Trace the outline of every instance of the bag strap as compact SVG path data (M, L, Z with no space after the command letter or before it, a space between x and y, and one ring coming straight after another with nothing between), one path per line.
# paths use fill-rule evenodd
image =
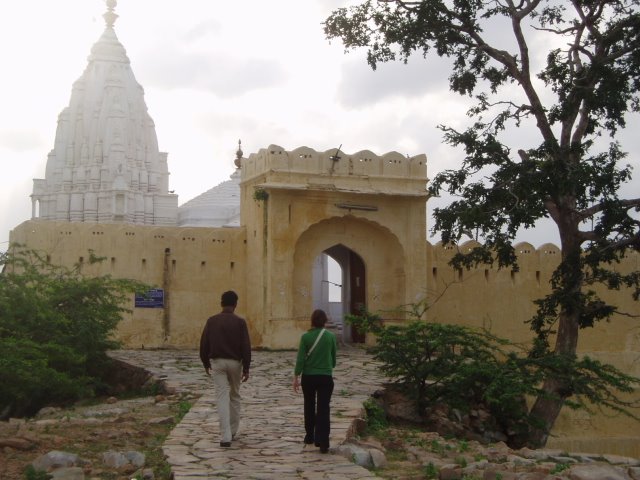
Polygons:
M306 355L307 359L311 354L313 350L314 350L323 334L324 334L325 330L323 327L322 329L316 338L315 341L312 346L309 350Z

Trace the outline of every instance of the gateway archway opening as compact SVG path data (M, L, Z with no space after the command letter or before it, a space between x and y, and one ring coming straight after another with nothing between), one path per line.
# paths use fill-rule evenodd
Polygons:
M322 309L326 311L330 320L329 328L335 332L339 340L346 343L363 343L366 337L346 323L344 319L347 314L360 313L366 306L366 275L364 262L358 254L343 245L336 245L320 253L315 260L313 268L313 307Z

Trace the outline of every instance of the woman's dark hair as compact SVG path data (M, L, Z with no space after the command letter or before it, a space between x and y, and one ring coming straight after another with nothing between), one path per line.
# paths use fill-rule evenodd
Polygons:
M318 309L314 310L311 316L311 323L313 327L320 328L324 327L327 321L328 321L326 313L322 310L321 309Z

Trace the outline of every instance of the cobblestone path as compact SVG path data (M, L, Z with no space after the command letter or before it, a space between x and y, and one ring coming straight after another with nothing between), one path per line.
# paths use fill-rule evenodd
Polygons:
M296 353L292 351L275 352L254 351L249 381L242 385L241 391L243 408L239 433L231 448L224 449L219 446L219 433L215 400L212 383L205 373L196 351L177 351L173 350L147 351L115 351L113 356L146 369L180 392L190 392L200 396L191 409L169 435L163 447L164 452L172 468L175 480L230 479L288 480L293 479L320 480L351 480L377 478L373 473L336 454L320 454L318 448L303 448L303 400L301 394L295 394L291 387L293 367ZM383 379L376 371L374 362L362 350L352 347L341 347L338 354L338 366L334 371L335 383L331 414L332 421L331 440L332 447L339 445L347 438L355 418L361 415L363 401L382 384Z

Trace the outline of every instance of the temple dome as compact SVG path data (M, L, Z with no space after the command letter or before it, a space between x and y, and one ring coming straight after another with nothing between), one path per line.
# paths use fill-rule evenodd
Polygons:
M238 169L231 175L229 180L225 181L203 193L182 205L178 209L178 225L194 227L240 227L240 170Z

